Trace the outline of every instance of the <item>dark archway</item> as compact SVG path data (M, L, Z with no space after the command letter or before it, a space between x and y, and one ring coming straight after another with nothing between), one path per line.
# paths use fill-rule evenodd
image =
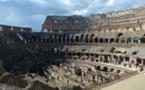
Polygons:
M85 43L88 43L89 42L88 37L89 36L88 33L85 37Z
M93 40L94 34L93 34L90 36L89 43L93 43Z
M101 67L99 66L96 67L97 70L101 70Z
M141 43L145 43L145 37L142 37L141 39Z
M64 43L65 43L65 39L66 35L63 35L63 40L62 38L63 42Z
M105 38L104 42L107 43L108 43L108 38Z
M74 41L74 36L71 36L71 43L75 42Z
M133 39L129 38L127 39L127 43L129 43L133 41L131 40Z
M123 38L121 38L121 43L125 43L125 39Z
M99 43L103 43L103 38L100 38Z
M58 39L58 43L61 43L61 35L59 35L57 39Z
M94 40L95 43L98 43L98 39L97 36Z
M37 37L36 36L32 36L33 43L37 42Z
M107 69L109 68L105 67L104 66L103 71L107 72L109 70Z
M75 42L79 42L79 36L76 36L75 38Z
M67 35L67 38L66 42L69 43L69 35Z
M137 37L136 37L132 40L134 41L132 42L139 43L139 38Z
M137 63L141 64L141 59L139 58L137 58Z
M114 41L114 39L112 37L110 40L110 43L113 43Z

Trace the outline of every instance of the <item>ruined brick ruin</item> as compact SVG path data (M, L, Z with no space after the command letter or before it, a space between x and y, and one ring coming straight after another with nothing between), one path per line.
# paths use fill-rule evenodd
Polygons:
M138 72L144 72L145 68L145 8L143 5L142 7L126 10L116 12L112 12L100 14L94 14L89 17L85 17L76 15L70 16L47 16L42 27L41 32L32 32L31 28L18 27L5 25L0 25L0 71L0 83L8 84L8 81L4 79L5 75L9 75L12 77L7 77L12 79L13 75L23 80L23 87L13 84L9 81L12 86L16 86L18 88L33 90L35 88L41 88L38 90L49 88L56 90L60 89L67 88L75 90L82 90L80 89L89 90L97 88L101 88L104 85L112 82L132 75ZM39 86L37 85L39 83L46 85ZM32 83L36 83L36 86L32 85Z

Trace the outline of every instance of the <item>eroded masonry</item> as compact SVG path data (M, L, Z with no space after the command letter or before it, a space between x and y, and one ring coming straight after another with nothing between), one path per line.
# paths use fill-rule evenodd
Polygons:
M139 71L142 72L145 70L145 12L145 7L141 7L133 9L124 10L116 12L112 12L101 14L94 14L89 17L85 17L76 15L70 16L47 16L42 28L41 32L32 32L31 28L16 27L4 25L0 25L0 62L1 74L0 83L6 84L5 87L7 87L7 84L18 88L24 89L34 90L32 89L46 90L50 89L55 90L62 90L66 89L79 90L89 90L94 89L101 88L105 85L113 82L117 80L120 80L135 74ZM13 79L21 82L21 84L17 83L12 83ZM9 81L6 77L11 79Z

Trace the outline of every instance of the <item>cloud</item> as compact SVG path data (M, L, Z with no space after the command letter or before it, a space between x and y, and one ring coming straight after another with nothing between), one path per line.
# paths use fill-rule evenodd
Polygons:
M9 0L7 0L0 0L0 2L5 2Z
M43 23L47 15L78 15L89 16L92 14L102 13L106 12L115 11L132 8L140 6L145 4L145 1L143 0L133 0L135 1L129 0L22 0L24 1L18 0L0 0L0 13L1 11L0 18L0 23L8 25L6 24L17 26L21 26L32 27L34 31L39 31L41 30L41 26Z

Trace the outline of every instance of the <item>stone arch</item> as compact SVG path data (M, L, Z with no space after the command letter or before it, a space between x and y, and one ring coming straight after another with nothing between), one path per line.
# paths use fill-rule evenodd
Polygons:
M51 54L54 55L54 48L51 48Z
M121 38L121 43L125 43L125 38Z
M79 42L79 36L76 36L75 38L75 42Z
M88 33L85 37L85 43L88 43L89 42L88 37L89 36Z
M57 34L55 34L54 37L54 42L57 42Z
M58 37L58 43L61 43L62 40L61 39L62 36L60 34Z
M94 42L97 43L98 43L98 39L99 38L95 37Z
M141 62L142 62L140 58L137 58L137 63L141 64Z
M51 33L50 38L50 42L53 43L54 42L53 39L53 35Z
M84 34L81 34L80 40L83 40L84 38Z
M47 29L43 29L43 32L48 32L48 30Z
M113 43L114 41L114 39L112 37L110 40L110 43Z
M112 68L111 67L110 72L113 72L114 70L114 68Z
M108 68L107 67L103 67L103 71L107 72L108 70Z
M93 38L95 34L91 34L89 39L89 43L93 43Z
M100 38L99 43L103 43L103 38Z
M97 70L101 70L101 67L100 66L96 66L96 67Z
M67 35L66 40L67 43L69 43L69 37L71 36Z
M54 32L52 31L54 30L50 30L50 33Z
M127 43L133 42L132 41L132 39L131 38L127 38Z
M141 39L141 43L145 43L145 37L142 37Z
M62 38L63 43L67 42L65 41L66 35L64 34Z
M132 42L139 43L139 38L137 37L136 37L132 40L134 41Z
M104 42L107 43L108 43L108 38L105 38Z
M120 73L121 71L122 70L117 70L116 74L117 73Z
M71 43L75 42L74 41L74 36L72 35L70 39Z
M32 36L32 38L33 42L37 42L37 37L36 36Z
M129 57L125 57L125 61L129 61L131 59Z

